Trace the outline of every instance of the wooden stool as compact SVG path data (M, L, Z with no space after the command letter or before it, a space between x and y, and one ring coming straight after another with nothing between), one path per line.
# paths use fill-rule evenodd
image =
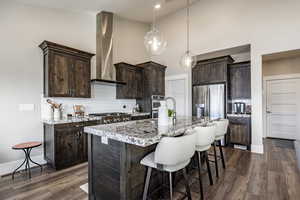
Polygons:
M19 169L25 164L25 171L27 172L28 169L29 178L31 178L31 173L30 168L29 161L37 165L41 168L41 173L42 171L42 166L39 164L33 161L30 157L31 150L36 147L38 147L42 145L42 143L40 142L26 142L28 143L24 143L18 144L13 146L12 149L17 150L23 150L25 154L25 159L21 165L16 169L14 171L12 174L12 179L14 179L14 175L17 171Z

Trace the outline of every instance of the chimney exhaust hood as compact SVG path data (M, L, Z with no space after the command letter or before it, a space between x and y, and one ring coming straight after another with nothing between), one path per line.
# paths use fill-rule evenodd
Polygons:
M116 72L115 68L113 64L113 22L114 14L110 12L103 11L97 14L96 39L96 78L91 80L92 83L105 84L105 85L110 84L108 85L120 84L125 85L126 83L124 82L116 81Z

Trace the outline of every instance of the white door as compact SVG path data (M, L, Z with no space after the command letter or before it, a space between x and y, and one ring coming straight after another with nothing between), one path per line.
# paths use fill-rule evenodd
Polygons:
M299 130L300 124L299 116L300 98L300 79L287 79L285 80L273 80L267 81L267 136L270 137L286 139L295 139L300 138Z
M185 116L187 115L186 104L186 96L187 96L186 92L187 92L185 88L186 84L186 79L177 79L175 80L167 80L166 83L166 97L171 97L175 98L176 102L176 108L177 116ZM171 108L172 108L171 101L168 101L168 107Z

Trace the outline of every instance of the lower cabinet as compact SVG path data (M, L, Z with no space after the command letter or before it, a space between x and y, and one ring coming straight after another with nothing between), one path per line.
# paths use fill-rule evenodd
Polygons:
M251 150L251 118L249 117L228 117L229 121L229 143L232 145L236 144L239 145L247 146L247 150Z
M150 115L142 115L138 116L131 116L131 120L134 120L132 121L136 120L140 120L149 119L150 117Z
M84 133L84 126L87 126L99 124L102 122L91 122L91 124L83 123L74 123L66 124L52 125L44 124L44 157L48 164L57 170L65 168L81 163L88 161L87 146L87 134Z

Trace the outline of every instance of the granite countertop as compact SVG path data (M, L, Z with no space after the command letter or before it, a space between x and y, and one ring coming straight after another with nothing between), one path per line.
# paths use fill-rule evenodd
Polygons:
M238 117L247 118L251 117L251 114L240 114L228 113L227 116L230 117Z
M60 124L75 123L80 122L93 121L102 120L102 117L94 117L84 116L86 117L78 118L79 117L64 118L60 120L48 119L43 119L42 122L46 124L53 125Z
M84 128L84 132L95 135L100 136L119 141L143 147L149 146L153 144L158 143L163 136L177 136L183 134L185 131L190 130L194 127L201 125L201 119L193 117L178 117L174 126L172 125L159 127L157 124L157 119L150 119L135 121L124 122L112 124L101 125L86 127Z
M74 123L78 122L93 121L102 120L103 117L99 116L100 117L92 116L85 116L81 118L72 117L70 118L64 118L60 120L48 119L42 119L42 122L46 124L52 125L59 124ZM142 113L139 112L135 113L127 113L134 117L139 116L143 116L150 115L150 113Z

